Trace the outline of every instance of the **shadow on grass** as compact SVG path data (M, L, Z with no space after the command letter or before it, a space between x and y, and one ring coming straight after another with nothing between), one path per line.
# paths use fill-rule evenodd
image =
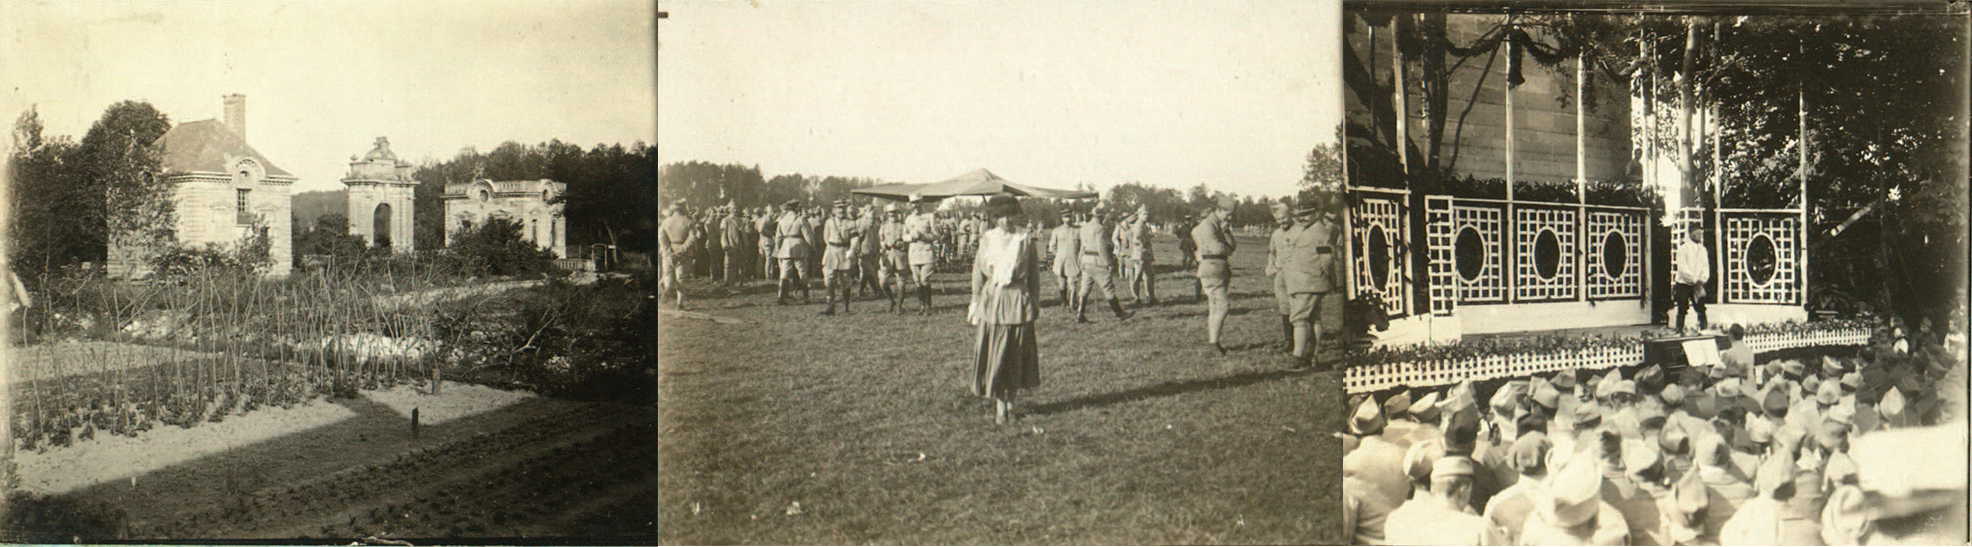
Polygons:
M1094 395L1035 405L1028 412L1034 415L1046 415L1094 407L1110 406L1159 397L1166 397L1203 391L1234 388L1290 377L1312 374L1313 370L1270 370L1245 372L1216 378L1166 382L1112 393Z
M1204 311L1197 311L1195 312L1179 312L1166 315L1163 317L1170 319L1199 318L1207 316L1208 312ZM1257 308L1233 308L1228 310L1227 316L1244 316L1255 312Z

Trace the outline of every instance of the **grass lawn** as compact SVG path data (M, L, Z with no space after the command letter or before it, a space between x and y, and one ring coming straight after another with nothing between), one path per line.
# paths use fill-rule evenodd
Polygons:
M1244 238L1235 257L1232 314L1226 326L1227 357L1204 346L1205 306L1192 300L1191 273L1175 267L1175 240L1159 240L1161 305L1142 308L1126 323L1091 304L1091 324L1079 326L1052 295L1045 299L1039 325L1043 384L1018 400L1024 418L1008 426L994 424L989 400L972 396L966 386L974 328L964 323L965 279L955 273L938 275L934 317L888 314L881 299L857 301L854 315L817 317L822 304L775 306L771 282L727 292L699 282L691 310L748 322L739 324L665 317L660 326L660 540L677 544L1293 544L1338 542L1342 393L1337 372L1292 371L1274 345L1280 337L1269 281L1263 276L1264 240Z

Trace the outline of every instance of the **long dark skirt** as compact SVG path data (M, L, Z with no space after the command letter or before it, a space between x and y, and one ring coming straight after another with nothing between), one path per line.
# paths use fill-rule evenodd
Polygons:
M970 388L975 395L1006 398L1018 390L1038 387L1040 383L1037 340L1033 323L1011 324L998 324L984 323L979 326L976 348L975 369Z

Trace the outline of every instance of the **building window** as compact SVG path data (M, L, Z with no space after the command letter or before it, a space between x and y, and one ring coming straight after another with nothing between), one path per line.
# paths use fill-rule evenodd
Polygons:
M252 216L249 212L248 203L249 189L236 189L236 219L237 223L242 225L251 224L253 220Z
M538 235L539 223L539 219L530 219L529 240L538 244L540 241Z

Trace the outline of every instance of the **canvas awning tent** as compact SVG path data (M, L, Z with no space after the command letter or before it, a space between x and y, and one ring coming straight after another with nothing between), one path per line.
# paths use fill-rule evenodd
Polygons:
M933 201L956 196L983 196L1005 193L1020 196L1073 199L1100 197L1096 192L1051 189L1012 183L985 169L978 169L947 180L934 183L900 183L853 190L851 193L907 202L915 194Z

